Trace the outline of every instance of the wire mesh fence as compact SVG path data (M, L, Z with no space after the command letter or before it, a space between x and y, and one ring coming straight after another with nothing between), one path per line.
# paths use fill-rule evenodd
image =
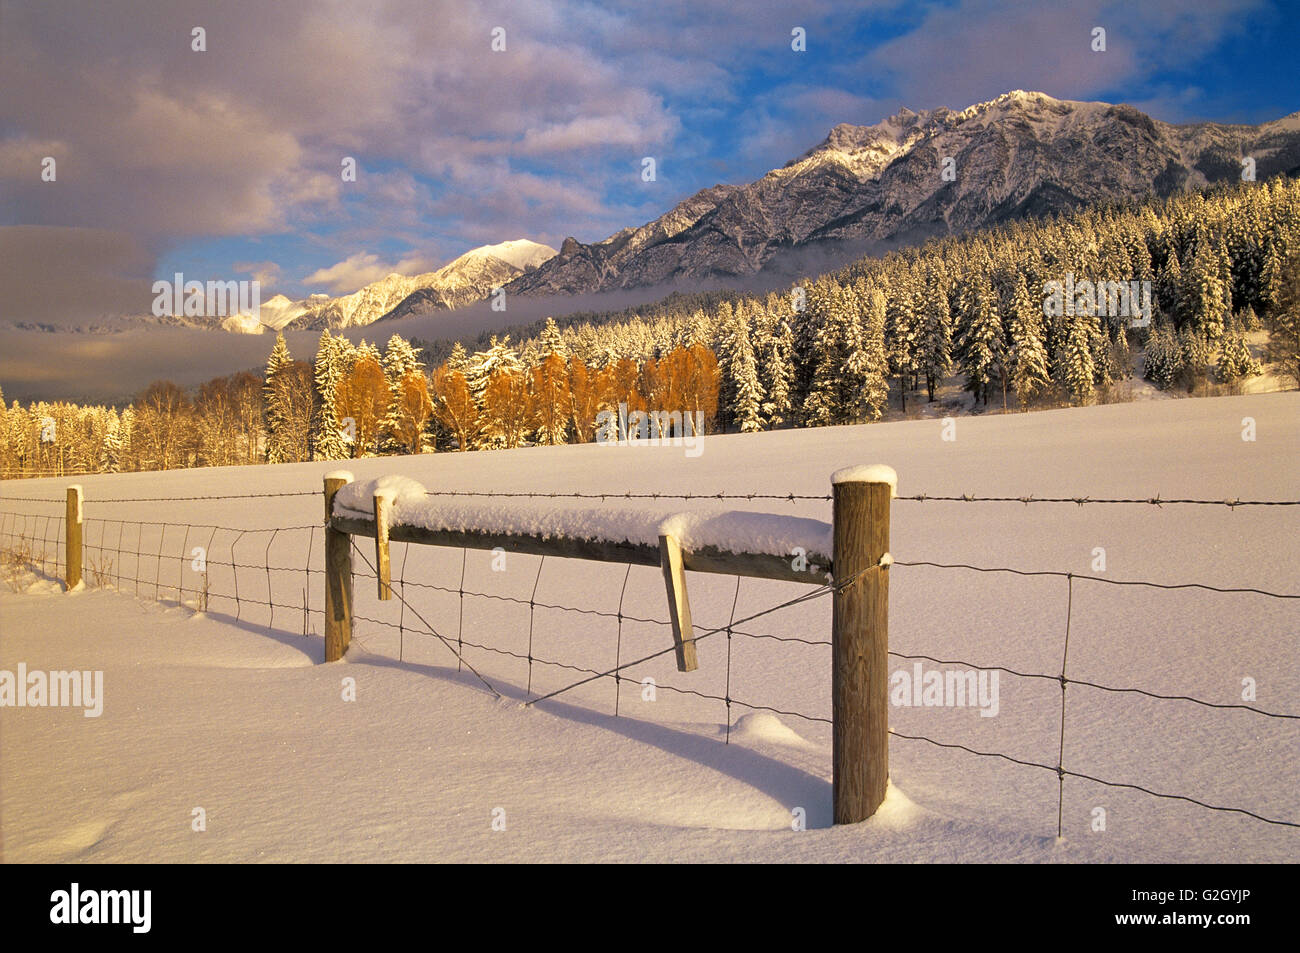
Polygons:
M576 570L566 558L448 550L394 541L393 602L381 602L365 581L377 578L373 560L353 538L354 642L364 653L468 669L495 694L512 694L528 705L562 701L627 717L714 721L727 742L742 713L766 713L799 721L816 740L829 732L829 595L850 580L814 585L718 576L701 579L695 639L701 653L698 672L676 673L659 572L639 565L587 564ZM1036 694L1033 718L1052 720L1052 744L1031 751L1015 738L1002 750L903 726L904 711L890 733L900 742L1056 776L1057 836L1063 834L1067 779L1128 791L1285 828L1300 828L1300 811L1286 815L1220 799L1200 790L1173 789L1075 760L1068 751L1077 734L1097 730L1077 709L1125 699L1168 708L1184 705L1218 719L1250 719L1290 731L1300 714L1271 705L1144 683L1138 670L1130 680L1079 673L1071 652L1081 622L1108 609L1081 607L1081 592L1105 589L1116 599L1143 590L1182 600L1252 600L1269 604L1280 624L1300 631L1300 594L1199 580L1174 583L955 562L896 559L885 569L897 582L927 590L935 576L997 577L1019 585L1058 586L1055 595L1035 588L1035 600L1059 613L1059 629L1041 639L1044 661L1053 644L1060 665L1032 667L989 658L970 659L911 633L888 654L897 661L1002 675L1056 695ZM209 524L91 517L84 521L85 584L308 636L323 630L324 527L313 524L246 528ZM0 510L0 544L10 576L17 565L57 580L65 567L66 531L62 515ZM1009 503L1295 507L1300 501L1030 498L915 495L900 502ZM829 497L794 494L517 493L438 491L431 496L598 499L611 503L626 499L824 501ZM125 497L92 500L89 505L318 496L307 491L179 498ZM14 496L0 502L63 504L63 499ZM893 628L908 631L908 617L895 607ZM647 706L663 693L678 704ZM960 626L961 618L939 620L945 630Z

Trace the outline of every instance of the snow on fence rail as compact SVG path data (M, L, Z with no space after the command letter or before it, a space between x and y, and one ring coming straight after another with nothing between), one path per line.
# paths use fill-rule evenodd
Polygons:
M336 473L332 492L327 480L327 522L322 536L327 567L317 564L316 525L244 529L207 524L84 518L80 487L69 487L68 498L0 497L0 502L28 502L64 506L63 515L0 511L0 543L8 569L20 563L62 574L69 589L78 585L76 554L84 553L92 583L108 588L134 582L136 595L175 593L177 602L204 611L212 599L234 602L235 617L265 606L267 626L275 628L276 609L302 619L302 634L309 634L312 616L324 617L328 658L331 626L345 608L351 620L438 637L464 665L465 647L528 662L530 706L599 679L613 679L617 716L619 683L627 669L676 650L682 670L681 646L725 634L727 687L723 695L662 683L658 688L725 704L729 732L733 705L832 724L835 738L835 778L851 772L855 783L835 785L837 823L870 803L872 786L887 777L888 736L1057 774L1059 836L1067 776L1295 829L1298 822L1087 773L1064 766L1070 686L1292 721L1300 715L1070 677L1067 668L1075 586L1145 587L1298 600L1300 595L1195 582L1171 584L1070 573L891 559L887 554L888 484L876 483L881 499L873 532L886 531L883 541L871 536L864 550L880 558L833 559L840 553L835 525L853 522L859 534L872 534L874 520L841 515L840 484L830 496L787 494L673 494L428 491L400 477L357 484ZM887 651L887 576L898 569L1062 577L1067 611L1059 672L1032 672L923 654ZM878 676L886 671L881 652L890 657L1006 673L1016 679L1058 682L1061 688L1060 743L1052 763L891 730L886 725ZM549 555L598 560L665 568L670 621L625 614L626 576L616 612L538 601L536 582L529 599L465 589L464 571L458 588L401 579L395 592L380 540L411 544L531 553L545 558ZM833 648L833 718L739 700L731 689L732 637ZM532 617L538 607L616 620L620 646L625 621L671 627L675 643L644 657L602 669L541 658L533 652ZM458 628L453 647L404 597L407 586L459 596L474 597L529 606L528 654L466 639ZM679 500L834 500L834 523L763 514L677 514L657 508L630 511L506 509L434 501L505 497L522 499ZM684 571L736 575L736 594L728 624L699 632L690 625ZM778 610L830 595L835 603L831 640L744 631L740 626ZM1261 506L1298 506L1300 500L1101 499L1065 497L938 497L923 494L893 498L900 501ZM403 612L397 624L351 613L352 553L367 565L356 574L376 578L380 594L397 595ZM737 619L742 576L812 584L803 595ZM557 690L532 694L533 663L571 671L581 678ZM316 495L305 491L182 498L191 501ZM96 500L91 504L173 502L181 498L118 498ZM301 603L286 602L275 593L301 579ZM325 600L311 598L311 575L325 575ZM373 564L353 536L374 538L377 558ZM206 556L203 573L193 571L193 542ZM788 558L795 549L807 551L806 569ZM882 474L858 471L856 481ZM337 566L329 566L331 536ZM408 609L421 627L405 622ZM852 636L869 633L866 646Z

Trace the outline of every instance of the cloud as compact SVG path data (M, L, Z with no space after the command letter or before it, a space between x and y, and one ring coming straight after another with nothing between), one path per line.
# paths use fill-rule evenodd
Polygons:
M305 273L333 292L409 260L439 262L479 244L526 236L555 245L569 234L591 241L657 216L702 185L747 180L815 145L836 122L875 122L901 105L961 107L1021 87L1079 99L1142 82L1136 98L1191 113L1197 105L1150 83L1159 70L1193 61L1256 19L1264 0L1232 0L1202 5L1081 0L1069 7L971 0L940 2L789 0L779 5L740 5L731 0L614 0L596 5L585 0L378 0L372 3L175 0L115 0L72 6L35 0L3 0L0 88L19 93L0 97L0 223L53 229L113 231L138 250L186 270L211 270L213 243L234 259L279 261L282 279ZM650 188L639 181L639 160L648 155L659 159L659 181ZM1088 46L1093 25L1107 26L1109 49L1096 55ZM40 160L50 154L58 160L58 182L40 181ZM346 155L358 160L357 182L343 182L339 164ZM808 53L790 51L792 27L808 30ZM88 288L76 310L93 311L104 299ZM207 52L190 49L190 30L206 29ZM80 261L88 247L77 238L61 258ZM492 52L491 30L507 30L507 50ZM6 283L0 298L20 299Z
M280 280L281 266L273 261L263 261L259 262L235 262L234 267L237 272L246 274L259 283L263 300L275 291L276 286Z
M410 275L427 272L436 269L437 265L424 258L408 258L392 263L382 262L377 255L370 253L358 253L329 267L320 269L302 279L303 283L313 288L323 288L335 294L347 294L394 274Z
M27 226L0 227L0 320L8 322L33 322L70 326L107 315L149 312L152 304L151 277L157 256L128 233L104 229Z
M1176 0L1156 0L1140 4L1110 0L1078 0L1068 5L1007 4L989 0L960 0L954 5L932 5L915 28L869 52L855 63L853 72L869 71L888 79L891 93L904 96L913 108L960 107L991 99L1011 89L1038 90L1060 98L1085 100L1146 81L1163 69L1190 63L1245 27L1252 12L1263 9L1265 0L1230 0L1209 4L1189 4ZM1099 26L1106 30L1106 51L1092 50L1092 30Z

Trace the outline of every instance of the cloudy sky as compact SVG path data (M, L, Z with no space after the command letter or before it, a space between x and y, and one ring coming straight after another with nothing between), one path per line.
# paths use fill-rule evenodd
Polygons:
M147 282L180 270L189 278L259 278L269 294L345 293L389 273L428 270L477 245L524 237L558 246L568 234L590 242L655 217L700 187L751 180L816 145L836 122L874 123L899 108L965 107L1016 87L1059 97L1129 102L1164 120L1262 122L1300 109L1293 59L1300 15L1282 0L1014 3L974 0L836 3L808 0L755 4L726 0L585 3L566 0L356 2L0 0L0 320L74 321L109 312L148 312ZM645 155L657 158L657 182L640 179ZM1089 48L1096 25L1107 30L1106 53ZM356 158L357 182L342 181L343 158ZM806 30L807 52L790 49L794 27ZM41 181L42 159L56 159L56 181ZM205 30L206 52L191 49L195 27ZM504 28L505 51L492 51L494 28Z

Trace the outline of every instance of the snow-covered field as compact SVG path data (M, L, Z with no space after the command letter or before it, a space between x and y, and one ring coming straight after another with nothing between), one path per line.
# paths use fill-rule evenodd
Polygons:
M601 671L670 646L667 617L659 570L513 555L494 570L492 554L394 545L393 570L407 601L377 602L372 578L356 576L357 613L360 620L345 662L321 663L321 574L312 572L304 620L305 569L322 567L320 478L333 463L85 477L89 590L64 594L53 573L14 571L0 591L0 670L102 670L103 715L89 719L77 708L0 708L0 840L5 861L358 861L473 860L1292 861L1300 852L1300 830L1067 776L1059 840L1057 773L896 737L891 744L891 794L880 814L859 826L830 827L830 725L732 704L728 744L726 704L663 685L828 719L829 646L722 633L699 643L700 670L678 674L669 655L627 670L620 688L603 678L530 708L520 703L584 677L538 659ZM847 465L884 462L899 471L899 493L1300 500L1300 393L1281 393L958 418L953 442L937 420L706 438L698 458L678 448L569 447L352 461L359 479L399 473L433 490L828 494L830 472ZM897 501L890 548L896 560L1073 572L1085 576L1300 592L1300 514L1294 508ZM1067 669L1071 679L1242 705L1243 679L1254 679L1258 709L1300 714L1300 599L1112 585L1074 580ZM1300 721L1073 685L1067 690L1063 764L1067 770L1300 823ZM891 651L1055 676L1062 666L1067 580L899 565L891 570ZM996 717L972 707L893 707L893 730L1055 767L1061 739L1060 684L1000 672ZM793 585L692 574L689 594L700 631L746 617L808 590ZM536 500L537 508L694 510L726 507L830 520L829 502ZM821 598L736 626L747 633L828 641L830 599ZM41 532L63 504L0 502L0 509L42 519L0 518L1 543ZM415 615L443 633L524 657L466 647L464 656L505 697L496 700ZM67 480L0 483L0 497L61 497ZM193 546L206 547L211 603L197 614ZM208 501L175 498L298 490L315 495ZM643 700L640 678L659 680L655 701ZM1243 418L1253 418L1257 440L1242 440ZM108 504L106 498L155 498L173 501ZM916 659L894 657L890 668L911 672ZM791 829L797 807L808 830ZM491 507L492 499L447 501Z

